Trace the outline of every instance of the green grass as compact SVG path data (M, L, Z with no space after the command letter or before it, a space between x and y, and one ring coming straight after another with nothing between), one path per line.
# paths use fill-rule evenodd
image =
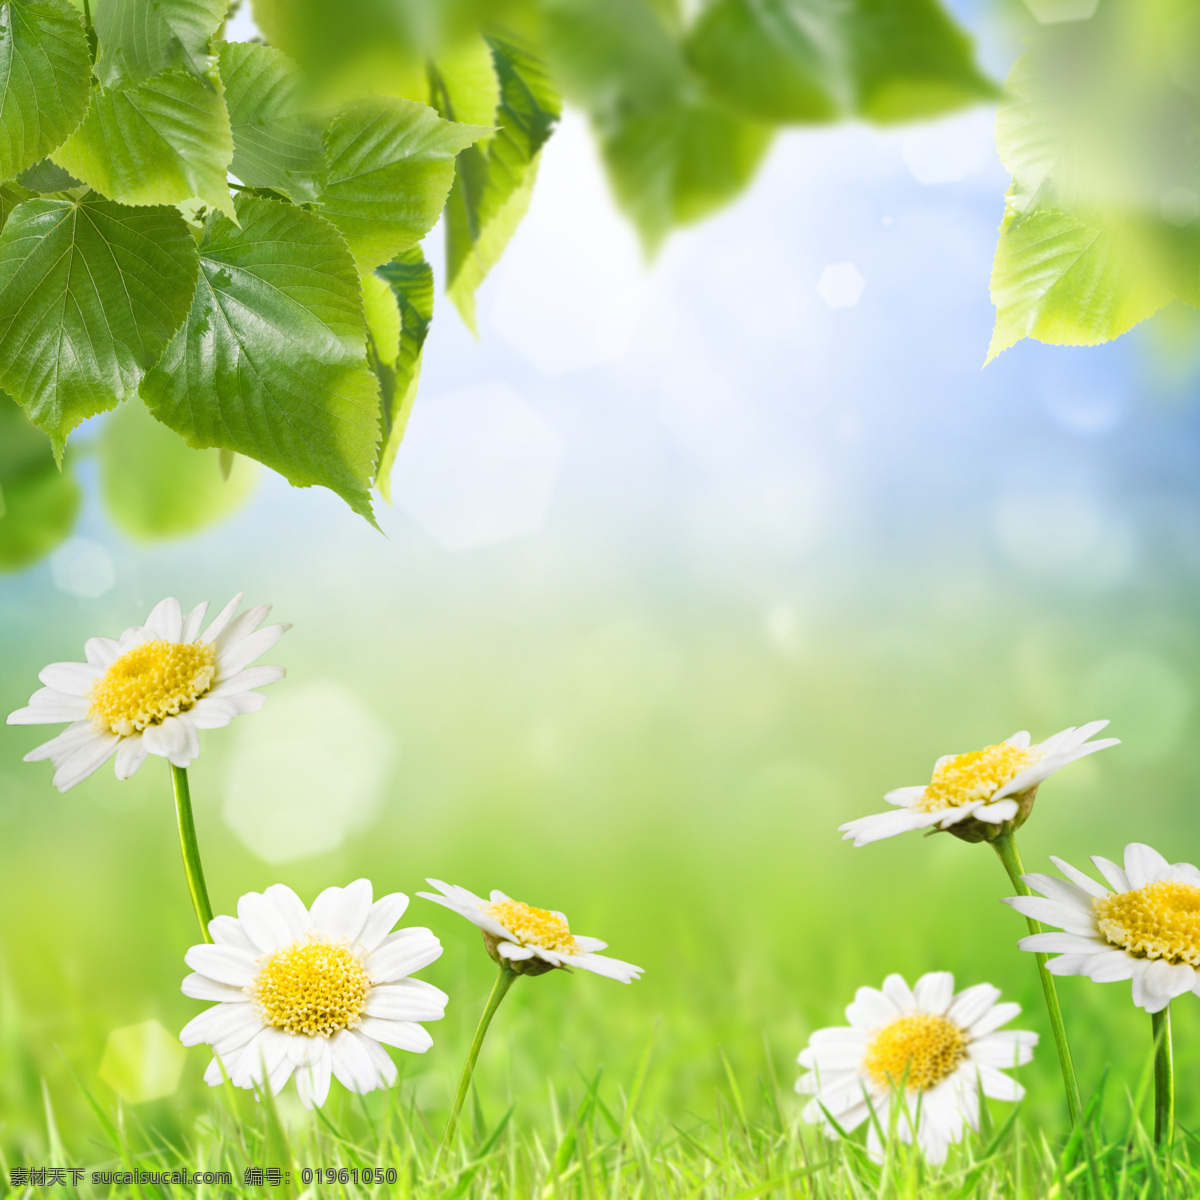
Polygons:
M325 1109L310 1113L265 1098L263 1104L231 1088L220 1089L188 1131L168 1132L148 1117L119 1103L109 1108L87 1092L95 1129L82 1156L65 1145L48 1097L38 1158L43 1164L86 1165L88 1173L72 1191L83 1196L157 1197L208 1196L354 1197L372 1192L411 1198L508 1197L574 1200L753 1200L758 1197L847 1200L937 1197L947 1200L1076 1197L1097 1200L1195 1196L1200 1190L1200 1164L1191 1159L1195 1138L1183 1131L1172 1152L1154 1150L1134 1106L1114 1129L1104 1123L1099 1094L1092 1100L1085 1129L1069 1139L1027 1124L1016 1107L994 1114L983 1104L981 1130L953 1148L945 1165L934 1169L893 1133L905 1116L894 1106L884 1161L870 1160L861 1130L847 1139L830 1139L799 1121L795 1097L775 1077L760 1077L746 1094L729 1068L708 1118L686 1115L670 1121L641 1107L645 1084L657 1069L650 1045L627 1088L583 1075L548 1088L536 1114L532 1097L510 1098L491 1111L475 1094L450 1153L438 1153L443 1113L425 1113L410 1085L362 1098L336 1092ZM183 1170L214 1173L230 1182L191 1184L92 1182L92 1172L138 1172L140 1178ZM248 1186L246 1168L279 1169L280 1185ZM17 1187L13 1195L45 1195L45 1190ZM368 1184L365 1172L384 1172ZM1 1162L7 1179L13 1159Z

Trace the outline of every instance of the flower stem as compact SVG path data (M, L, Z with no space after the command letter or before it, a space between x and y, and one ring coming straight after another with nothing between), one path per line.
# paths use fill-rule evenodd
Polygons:
M1173 1136L1175 1097L1170 1012L1169 1003L1162 1011L1151 1014L1155 1051L1155 1127L1154 1134L1156 1146L1170 1146Z
M1060 1064L1072 1124L1077 1127L1082 1124L1082 1107L1079 1088L1067 1038L1054 978L1047 968L1047 955L1038 951L1035 955ZM1004 832L991 843L1007 872L1014 887L1021 896L1030 896L1030 890L1023 881L1024 868L1012 832ZM1031 933L1035 934L1043 932L1041 923L1032 918L1026 918Z
M505 962L501 962L498 974L477 1027L464 1068L455 1100L435 1160L435 1166L443 1151L449 1150L457 1128L458 1119L469 1089L475 1064L489 1026L501 1002L518 975Z
M184 868L190 894L204 941L212 943L208 928L213 916L206 888L193 819L189 787L186 769L171 764L171 768Z

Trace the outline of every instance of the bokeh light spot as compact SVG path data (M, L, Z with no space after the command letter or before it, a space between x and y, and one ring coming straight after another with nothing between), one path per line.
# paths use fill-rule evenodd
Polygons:
M98 1078L110 1087L127 1103L140 1103L172 1095L177 1090L185 1060L185 1050L176 1036L172 1034L156 1019L116 1029L109 1035L98 1071Z
M392 737L384 724L345 687L334 681L321 681L274 695L261 713L237 726L223 817L229 827L252 853L268 863L282 863L334 850L351 834L365 828L375 815L393 753Z
M100 543L81 537L71 537L50 556L51 573L56 588L63 593L84 599L95 599L107 593L115 584L115 570L110 554Z
M458 552L535 532L544 522L563 453L562 438L513 389L504 384L493 383L417 400L392 476L394 503L435 542L448 552Z
M822 272L816 290L830 308L845 308L857 305L865 288L865 279L852 263L844 262L826 266Z

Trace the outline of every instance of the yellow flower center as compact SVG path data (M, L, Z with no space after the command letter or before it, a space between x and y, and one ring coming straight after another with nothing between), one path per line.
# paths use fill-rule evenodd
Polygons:
M136 646L119 656L92 686L88 697L90 701L89 716L96 729L127 736L186 711L210 688L216 671L216 648L210 644L173 642L154 640Z
M1110 943L1122 948L1135 957L1165 960L1173 965L1183 963L1200 968L1200 887L1180 882L1158 882L1133 890L1093 899L1092 906L1100 929Z
M1035 748L1023 749L1008 743L1003 743L951 757L937 767L923 794L912 806L916 811L931 812L958 807L974 802L988 799L1022 770L1044 757L1044 752Z
M926 1014L899 1017L879 1030L868 1044L863 1061L863 1067L877 1085L889 1087L899 1086L907 1070L907 1089L912 1090L926 1090L948 1078L967 1057L967 1036L964 1030L946 1017Z
M530 945L564 954L575 954L580 951L565 919L556 913L530 906L514 899L491 903L488 907L488 913L523 945Z
M360 960L345 946L313 939L299 942L268 957L250 990L268 1023L291 1034L329 1037L343 1029L356 1027L360 1022L370 987L370 980Z

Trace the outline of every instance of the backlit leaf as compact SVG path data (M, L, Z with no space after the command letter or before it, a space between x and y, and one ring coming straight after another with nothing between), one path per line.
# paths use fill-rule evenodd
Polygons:
M338 232L319 216L283 202L242 195L237 200L239 227L221 214L209 214L200 248L200 277L189 317L143 384L142 395L153 414L195 447L222 447L259 460L299 486L322 485L340 494L355 510L370 519L369 488L380 438L379 388L368 363L362 293L355 267Z
M434 299L432 271L417 246L379 269L374 273L388 285L398 309L400 320L398 352L391 369L390 387L385 392L383 408L384 433L376 484L383 497L390 500L390 473L408 421L418 386L422 351L432 317Z
M52 157L56 163L107 197L128 205L175 204L197 196L210 206L233 213L226 175L233 153L233 143L218 80L198 77L183 69L168 69L136 86L122 89L95 88L84 123Z
M197 272L197 247L177 209L165 207L130 208L91 196L81 201L30 199L15 207L0 234L0 382L59 447L77 423L134 395L145 371L154 363L188 311Z
M0 180L10 179L43 158L60 145L80 123L87 108L91 78L90 53L81 17L66 0L20 0L0 5Z
M226 0L93 0L91 6L99 46L95 74L102 84L108 87L139 83L168 67L181 67L201 76L209 69L209 42L221 24L229 6Z
M328 180L320 199L321 213L344 234L362 274L415 245L435 223L454 179L455 156L489 130L442 120L432 109L417 103L384 96L358 102L345 109L325 134Z
M326 175L321 123L305 102L302 77L296 65L278 50L250 43L223 43L220 48L220 68L235 150L230 171L246 185L271 189L282 193L299 203L317 199Z

